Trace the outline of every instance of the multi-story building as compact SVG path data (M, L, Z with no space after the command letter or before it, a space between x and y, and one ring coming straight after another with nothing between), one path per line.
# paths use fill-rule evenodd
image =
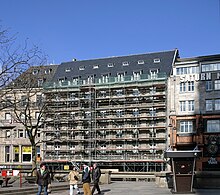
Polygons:
M173 70L168 82L169 87L168 94L168 114L170 123L169 127L170 131L169 135L170 139L170 147L176 150L180 150L193 149L197 147L203 151L202 158L198 159L196 169L202 171L211 170L215 171L219 170L220 158L220 55L212 55L206 56L182 59L177 59L174 65Z
M26 119L25 112L29 111L30 126L35 126L38 124L36 136L37 150L37 155L39 160L42 155L42 150L40 142L42 138L41 135L41 131L43 127L37 123L39 115L42 102L42 86L44 82L50 81L52 79L57 67L55 64L50 66L35 66L30 68L24 73L16 79L13 83L3 90L4 92L4 96L1 96L0 113L0 165L8 165L17 167L17 165L27 166L31 164L32 160L32 149L30 141L28 135L27 128L20 122L16 116L16 114L20 115L20 119ZM15 102L17 102L15 107Z
M64 160L68 159L77 162L99 162L102 167L109 168L118 168L119 170L138 171L158 171L166 169L163 157L163 152L166 147L167 141L167 122L166 118L167 108L166 104L167 100L167 79L178 54L177 50L172 51L117 57L89 60L67 62L59 65L51 83L47 83L44 90L48 103L49 110L43 133L43 160Z

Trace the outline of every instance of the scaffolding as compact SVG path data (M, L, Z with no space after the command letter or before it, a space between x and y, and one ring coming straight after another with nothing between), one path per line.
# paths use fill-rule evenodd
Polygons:
M163 151L165 150L167 141L166 116L166 98L167 78L165 74L149 75L142 74L138 78L133 76L119 77L110 77L106 79L99 78L85 82L85 80L69 81L62 81L55 83L47 83L44 87L44 93L46 96L48 110L47 117L43 134L43 160L70 160L79 163L85 162L89 163L98 162L101 167L118 169L121 171L161 171L165 170L165 163L163 159Z

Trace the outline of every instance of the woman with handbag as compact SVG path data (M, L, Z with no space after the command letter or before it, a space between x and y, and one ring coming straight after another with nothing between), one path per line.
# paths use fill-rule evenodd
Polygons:
M72 195L78 194L80 193L77 185L79 178L79 172L77 171L77 167L74 167L73 170L72 169L68 175L68 179L70 187L70 195ZM74 188L76 192L75 194L74 193Z

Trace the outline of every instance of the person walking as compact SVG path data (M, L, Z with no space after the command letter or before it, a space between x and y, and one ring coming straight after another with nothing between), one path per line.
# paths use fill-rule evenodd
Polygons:
M74 167L73 170L72 169L68 175L68 179L70 187L70 195L71 195L79 194L79 191L77 183L78 183L79 179L79 172L77 171L77 167ZM74 194L74 188L76 191L76 193Z
M38 190L37 195L40 195L43 189L44 189L44 195L48 195L48 184L52 183L51 182L50 178L50 174L46 167L46 164L45 163L41 163L40 168L38 171L37 169L36 182L38 185Z
M84 163L83 167L82 178L83 187L84 195L89 195L93 194L91 192L90 185L91 181L90 172L90 168L86 165Z
M92 178L94 185L92 189L92 195L93 195L96 189L97 189L98 193L98 194L102 194L101 193L99 185L99 180L101 176L101 171L99 167L98 168L97 163L94 163L93 166L92 174Z

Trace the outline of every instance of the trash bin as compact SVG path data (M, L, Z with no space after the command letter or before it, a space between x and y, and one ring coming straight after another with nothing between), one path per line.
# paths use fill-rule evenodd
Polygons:
M193 193L193 182L194 176L195 164L196 158L197 158L201 155L201 151L199 150L194 150L176 151L169 150L165 152L164 156L171 159L171 164L173 175L173 186L171 190L172 193Z

